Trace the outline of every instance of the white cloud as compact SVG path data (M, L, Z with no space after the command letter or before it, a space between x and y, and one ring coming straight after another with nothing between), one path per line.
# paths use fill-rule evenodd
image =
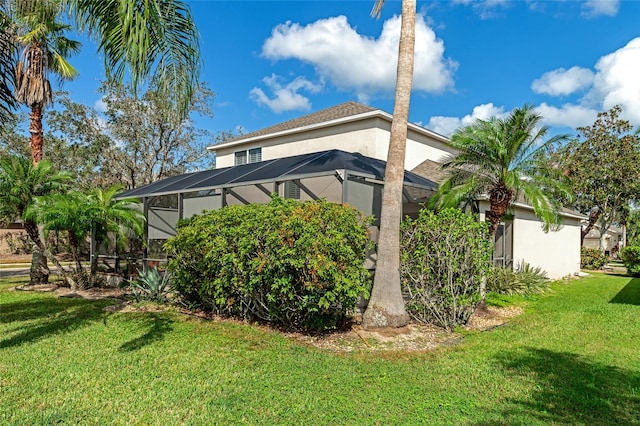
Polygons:
M499 15L498 12L499 8L509 7L509 0L453 0L453 4L460 4L466 6L471 6L475 12L479 15L481 19L490 19L495 17Z
M271 99L261 88L255 87L250 91L250 98L260 105L264 105L271 109L275 113L294 110L311 110L311 105L309 99L297 92L304 90L310 93L317 93L322 89L322 85L315 84L302 77L298 77L284 86L281 83L282 77L273 74L269 77L265 77L263 81L273 94Z
M271 35L263 44L262 56L274 60L296 59L313 65L318 74L341 90L352 91L362 100L379 93L392 93L395 83L398 45L400 26L400 18L396 16L384 22L382 31L378 39L360 35L348 22L344 15L320 20L305 26L290 22L276 26ZM457 63L444 57L444 44L427 24L423 15L418 15L416 19L416 36L415 59L413 88L417 91L432 93L439 93L452 88L454 84L452 75L457 67Z
M597 116L597 111L589 107L571 104L566 104L560 107L551 106L544 102L535 109L542 115L544 124L551 126L566 127L575 128L581 126L586 126L593 123Z
M582 5L582 15L586 17L594 17L602 15L607 16L614 16L618 13L620 2L619 0L586 0Z
M553 96L563 96L571 94L588 87L592 84L594 76L593 72L585 68L574 66L568 70L561 68L545 73L538 79L534 80L531 86L532 90L537 93L546 94Z
M541 78L534 81L531 87L534 91L551 95L565 95L573 93L582 88L588 87L590 78L590 89L573 104L568 103L558 107L544 103L538 108L545 118L545 122L551 125L573 127L592 124L597 112L607 110L616 105L620 105L623 109L622 117L630 121L632 125L640 125L640 79L637 74L640 69L640 37L632 40L625 46L599 59L595 66L595 73L584 68L574 67L566 71L561 69L545 73Z
M506 115L503 107L495 107L492 102L474 107L472 113L467 115L462 118L455 117L439 116L431 117L426 127L429 129L446 136L450 136L455 130L463 126L470 124L477 119L486 120L492 117L501 117Z
M95 101L93 106L94 108L95 109L101 113L102 113L106 112L107 108L107 105L105 101L105 97L101 97L101 98Z
M599 102L605 110L618 104L623 107L625 117L630 120L636 125L640 124L640 79L637 74L640 69L640 37L632 40L624 47L612 53L601 58L596 65L596 74L593 88L584 100Z

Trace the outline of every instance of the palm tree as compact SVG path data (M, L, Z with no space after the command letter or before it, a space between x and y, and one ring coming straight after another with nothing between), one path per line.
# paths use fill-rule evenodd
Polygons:
M136 198L131 198L115 199L115 196L124 189L124 185L115 185L105 190L97 188L90 193L87 201L91 211L92 225L92 231L96 247L98 247L106 241L109 233L114 234L116 242L121 241L133 234L140 237L144 231L144 224L146 219L142 210L140 200ZM97 271L97 263L98 257L94 254L91 260L91 278L93 279Z
M138 199L128 198L118 200L114 199L115 195L123 189L117 185L105 190L95 189L89 193L85 193L78 191L70 191L64 194L54 194L37 198L27 209L26 217L43 224L45 233L52 231L62 231L68 234L70 249L75 265L75 276L63 275L73 289L78 287L83 288L90 286L94 283L97 270L97 256L92 257L90 273L88 277L82 262L81 246L92 233L98 245L105 241L109 233L114 233L118 237L125 237L132 232L140 236L143 232L144 216L139 206Z
M42 123L44 108L52 103L53 95L49 77L50 73L58 76L60 80L71 80L77 76L78 72L67 62L66 58L80 49L80 43L66 38L63 34L72 27L55 21L61 11L59 1L49 0L42 0L38 3L34 3L29 7L24 6L16 9L16 19L19 25L17 41L23 49L16 67L15 91L15 97L18 102L26 105L31 109L29 130L31 134L31 146L32 160L35 165L42 160L43 140L43 130Z
M71 255L75 263L74 277L69 276L62 268L61 273L63 277L70 285L72 289L89 287L89 280L82 262L80 247L82 242L86 240L91 229L91 221L89 213L88 196L77 191L71 191L64 194L54 194L36 198L32 204L27 208L25 215L28 219L43 224L45 238L50 231L62 231L67 233Z
M30 159L23 156L13 155L0 157L0 218L11 221L22 219L25 229L33 247L33 255L30 273L30 284L44 283L48 281L49 271L47 266L46 257L47 252L44 243L40 237L37 221L27 218L25 214L33 203L36 197L58 192L64 189L66 184L72 178L67 172L57 172L50 161L43 161L34 167Z
M166 98L171 100L184 117L187 112L194 88L197 84L201 65L198 35L189 7L181 0L79 0L0 0L0 85L0 119L4 119L14 107L11 92L12 81L9 77L12 73L6 71L16 69L14 49L18 47L14 42L19 34L35 39L43 34L34 33L18 33L18 29L25 26L24 17L34 20L47 17L39 23L48 22L56 26L40 26L38 30L47 30L50 42L70 28L56 23L58 17L69 14L74 18L76 29L96 40L103 55L108 79L112 82L121 83L126 75L130 76L132 85L136 87L142 81L154 76ZM34 90L39 86L43 93L31 93L44 101L49 100L43 91L50 91L42 79L48 80L46 73L41 78L40 85L29 83ZM37 49L25 59L39 61L42 66L50 67L54 66L47 56L39 56ZM29 70L29 62L23 62L23 69ZM63 48L57 52L64 58ZM57 47L53 44L46 44L47 48ZM71 45L67 53L73 53ZM58 14L51 14L56 9Z
M551 167L548 162L542 161L542 153L562 141L566 140L567 135L558 135L544 141L549 129L547 126L539 126L542 118L529 104L520 108L516 108L505 118L494 117L487 120L478 120L455 131L449 144L459 152L452 160L443 166L450 171L449 176L441 185L439 190L429 202L430 208L459 207L464 201L475 200L483 196L488 196L490 207L485 217L488 223L489 236L492 240L504 215L514 202L522 198L533 207L535 214L545 223L545 231L560 224L559 203L548 194L555 193L571 198L571 193L565 177L558 168ZM485 297L484 282L481 288L482 301Z
M409 323L409 316L405 309L400 280L400 225L402 214L402 192L404 180L404 170L408 117L413 75L415 40L416 0L402 0L402 16L394 107L382 202L376 266L373 288L367 309L363 316L363 326L368 327L400 327ZM378 17L385 0L377 0L372 13Z

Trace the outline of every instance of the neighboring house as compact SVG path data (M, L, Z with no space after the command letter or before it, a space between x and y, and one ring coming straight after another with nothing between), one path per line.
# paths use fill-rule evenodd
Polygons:
M604 247L604 251L606 255L615 256L624 247L625 231L624 227L611 226L605 234ZM598 225L595 225L585 237L582 245L587 248L600 249L600 239L601 235ZM586 221L582 223L586 226Z
M0 254L11 254L11 248L9 244L9 239L13 239L15 240L25 233L24 229L21 223L15 222L0 227Z
M353 204L367 214L379 215L385 162L389 144L392 116L386 112L354 102L349 102L232 139L207 148L216 154L216 163L219 169L174 177L122 194L143 198L148 216L149 257L156 256L162 241L175 233L175 224L179 218L186 218L205 209L217 209L224 205L268 201L270 193L275 192L285 197L302 199L325 198L331 201ZM498 232L494 257L497 262L507 265L524 261L547 272L552 279L579 272L580 263L580 220L585 217L570 211L563 212L564 225L559 232L543 233L541 222L533 215L531 208L524 204L516 204L512 221L506 223ZM409 124L405 165L406 171L403 214L414 215L436 186L445 176L440 165L456 154L445 137L415 124ZM479 200L475 207L484 221L485 202Z

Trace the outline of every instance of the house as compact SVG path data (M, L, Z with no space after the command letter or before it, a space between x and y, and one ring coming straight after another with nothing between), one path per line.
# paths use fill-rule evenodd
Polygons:
M625 241L625 227L610 226L604 236L604 251L606 255L614 256L624 247ZM601 235L599 226L596 224L585 237L583 241L583 246L587 248L600 249L600 239ZM583 221L583 225L586 226L587 221Z
M366 213L379 217L384 169L389 144L392 116L386 112L354 102L348 102L225 141L207 149L215 153L218 169L170 178L123 194L143 198L149 221L149 256L156 256L162 241L175 233L175 224L179 218L185 218L204 209L213 209L230 204L268 201L270 193L275 192L286 197L304 199L323 197L331 201L351 203ZM523 203L516 203L513 218L502 225L496 238L497 246L494 259L501 264L509 265L523 261L545 270L552 279L578 273L580 264L580 214L567 211L563 212L564 225L560 231L546 233L530 207ZM456 154L445 137L415 124L409 124L405 164L406 169L403 214L414 215L436 187L435 183L445 178L440 165ZM476 207L482 221L488 205L487 201L477 200Z

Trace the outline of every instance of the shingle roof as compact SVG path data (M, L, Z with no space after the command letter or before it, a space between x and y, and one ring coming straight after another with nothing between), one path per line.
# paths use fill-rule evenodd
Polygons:
M443 182L448 176L449 172L443 169L441 164L428 159L422 163L417 166L411 171L416 174L431 180L439 184Z
M253 132L246 134L227 140L220 144L214 146L214 148L229 143L241 140L280 132L321 123L370 112L377 111L378 109L364 105L354 101L350 101L323 110L294 119L269 127Z

